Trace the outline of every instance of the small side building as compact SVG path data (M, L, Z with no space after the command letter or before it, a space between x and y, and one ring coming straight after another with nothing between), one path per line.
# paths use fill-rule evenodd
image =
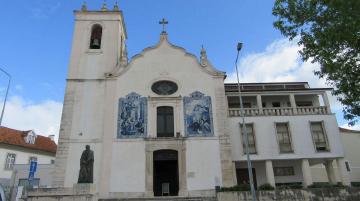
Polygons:
M360 161L359 152L360 134L360 130L353 130L339 127L339 130L344 148L344 159L346 170L349 173L351 184L355 186L360 186ZM312 167L312 175L314 175L314 182L320 182L318 183L328 182L328 178L326 174L326 169L324 164L320 164ZM339 171L335 171L336 182L341 182L341 177L336 173ZM334 169L336 170L338 169L337 164L334 164Z
M0 127L0 184L4 189L8 193L11 186L25 178L20 178L16 181L12 181L12 177L15 166L24 166L28 165L32 161L37 161L38 164L52 164L54 163L57 146L54 140L54 136L44 137L46 136L38 135L32 130L26 131L22 131L9 128L5 127Z

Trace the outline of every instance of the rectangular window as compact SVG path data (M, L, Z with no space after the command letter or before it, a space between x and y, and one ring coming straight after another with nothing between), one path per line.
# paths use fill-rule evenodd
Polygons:
M311 127L311 131L315 147L316 151L329 151L328 145L327 143L326 134L325 134L322 122L311 122L310 127Z
M296 102L296 105L299 107L306 107L313 106L312 102L310 101L300 101Z
M30 157L29 158L29 163L30 165L31 161L33 161L37 162L37 157L32 156Z
M280 107L280 102L272 102L272 107Z
M294 168L292 167L274 167L274 176L291 176L295 175Z
M251 103L249 102L245 102L244 104L243 102L243 107L246 108L251 108Z
M291 138L289 130L289 126L288 123L276 123L276 127L277 137L279 145L280 153L288 153L293 151L292 149Z
M11 168L12 170L15 163L16 158L16 154L12 153L8 153L6 159L5 165L5 169L11 170Z
M246 124L246 129L248 137L249 151L250 154L256 154L256 146L255 135L253 127L253 126L252 122L251 124ZM241 127L240 127L242 135L243 147L244 152L246 155L246 150L245 139L243 131L243 126L244 125L240 124Z

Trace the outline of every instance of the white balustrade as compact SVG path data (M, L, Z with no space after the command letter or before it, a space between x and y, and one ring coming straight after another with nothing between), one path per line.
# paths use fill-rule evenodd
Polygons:
M244 108L244 115L247 116L280 116L301 115L324 115L329 114L329 112L326 106L319 106L315 107L298 107L294 108L290 107L284 107L266 108L262 108L262 113L259 108ZM241 116L241 110L238 108L230 108L229 111L229 116L232 117L236 117ZM295 108L296 112L294 110Z

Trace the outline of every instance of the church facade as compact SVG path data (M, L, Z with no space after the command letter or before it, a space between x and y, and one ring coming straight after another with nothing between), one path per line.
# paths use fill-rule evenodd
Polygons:
M213 195L216 186L232 186L248 182L242 134L240 130L241 122L237 86L233 84L223 84L227 74L216 69L207 59L206 52L202 47L199 58L182 48L171 44L165 31L161 33L157 44L144 50L128 60L125 42L127 37L124 19L121 11L117 9L113 10L89 11L85 9L75 12L75 24L71 56L68 74L56 161L53 186L71 188L77 183L80 168L79 159L87 144L94 153L93 183L98 198L147 197L168 195L175 196L200 196ZM336 175L340 175L344 184L348 185L349 181L343 159L344 154L335 116L331 112L326 93L328 89L310 88L307 83L242 83L241 87L244 100L246 126L249 134L249 141L254 177L257 186L268 183L274 186L295 183L302 183L307 186L312 184L311 165L325 164L329 181L333 182ZM333 162L340 167L339 174L334 173Z

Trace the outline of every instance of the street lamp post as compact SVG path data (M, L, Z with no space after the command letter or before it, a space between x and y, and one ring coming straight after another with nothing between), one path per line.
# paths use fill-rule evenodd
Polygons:
M1 114L0 121L0 127L2 124L2 122L5 108L8 94L10 86L11 80L11 75L1 68L0 67L0 71L1 71L9 77L7 78L9 78L7 87L4 101Z
M238 43L237 48L237 55L235 63L237 79L238 93L240 104L240 115L242 119L242 130L245 139L243 139L245 142L245 150L247 158L248 173L250 182L250 186L252 195L252 201L257 201L256 194L254 186L253 176L252 171L252 166L249 153L249 148L248 135L245 122L244 111L242 98L241 93L241 89L239 79L238 64L237 66L239 54L241 49L242 49L243 44L242 43Z

